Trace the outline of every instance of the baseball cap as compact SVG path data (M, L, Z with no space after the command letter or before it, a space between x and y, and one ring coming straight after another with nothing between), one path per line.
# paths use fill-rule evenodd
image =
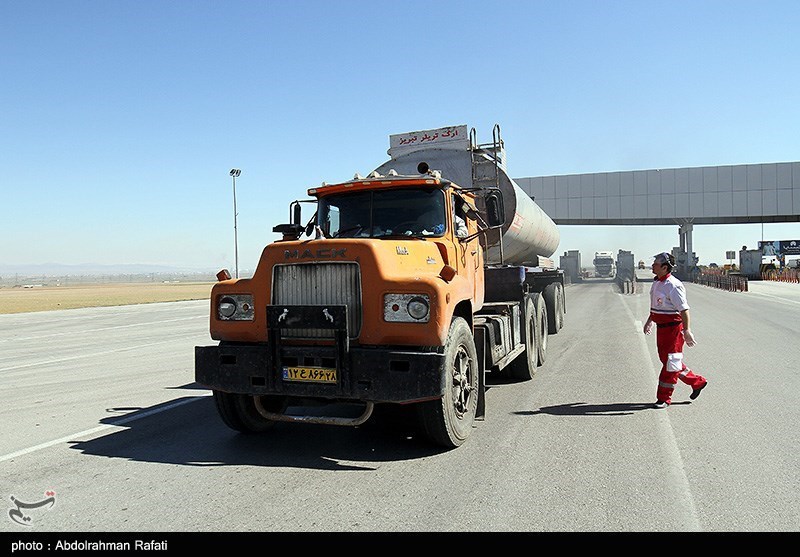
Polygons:
M668 264L673 264L671 263L671 259L672 255L667 252L662 252L653 256L655 258L655 262L663 264L665 263Z

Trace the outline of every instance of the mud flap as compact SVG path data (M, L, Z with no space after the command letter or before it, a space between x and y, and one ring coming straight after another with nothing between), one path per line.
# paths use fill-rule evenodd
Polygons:
M473 330L477 356L478 374L478 398L475 416L475 420L485 420L485 393L486 389L485 378L485 330L482 326Z

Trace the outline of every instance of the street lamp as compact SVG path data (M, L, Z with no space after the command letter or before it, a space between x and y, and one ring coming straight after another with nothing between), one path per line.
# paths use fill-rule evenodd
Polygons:
M230 170L230 175L233 181L233 199L234 221L235 249L235 277L239 279L238 262L238 237L237 220L236 197L236 191L235 187L236 183L236 177L241 176L241 170L235 168Z

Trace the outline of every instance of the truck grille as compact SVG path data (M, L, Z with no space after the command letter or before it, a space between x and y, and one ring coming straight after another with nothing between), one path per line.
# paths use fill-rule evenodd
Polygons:
M317 262L310 264L276 265L273 272L272 305L347 305L349 338L358 338L362 321L361 285L359 267L354 263L324 263ZM322 329L295 329L281 331L282 337L303 338L333 338L333 331Z

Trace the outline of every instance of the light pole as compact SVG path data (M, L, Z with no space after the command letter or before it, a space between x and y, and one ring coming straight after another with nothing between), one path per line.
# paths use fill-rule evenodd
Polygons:
M235 168L230 170L230 175L233 181L233 199L234 221L235 249L235 278L239 279L238 262L238 238L237 219L236 196L236 191L235 187L236 183L236 177L241 176L241 170Z

